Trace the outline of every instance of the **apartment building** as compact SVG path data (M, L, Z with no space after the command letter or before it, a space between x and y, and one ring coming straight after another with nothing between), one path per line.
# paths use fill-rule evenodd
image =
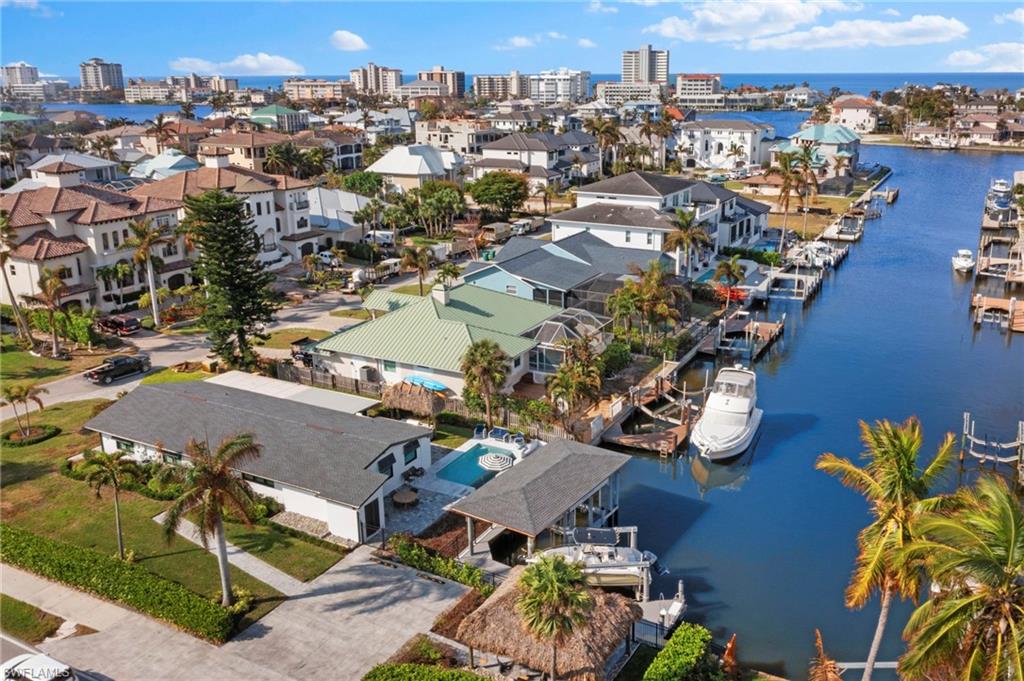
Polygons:
M302 102L317 100L340 101L348 98L356 91L353 82L344 80L330 81L323 79L286 79L283 85L285 94L291 101Z
M590 72L571 69L564 67L558 69L542 71L538 74L528 76L529 86L529 96L536 104L547 105L563 102L581 102L589 97L590 89Z
M476 97L492 101L502 101L519 98L529 94L529 83L528 76L523 75L514 69L509 75L477 75L473 77L473 92Z
M192 88L184 84L180 85L165 81L135 80L130 79L124 89L124 96L127 103L152 102L182 102L191 101Z
M277 104L273 104L253 111L250 115L251 121L284 133L294 133L309 127L309 118L308 114Z
M239 90L239 81L235 78L225 78L221 76L211 76L208 80L208 87L214 92L233 92Z
M117 63L108 63L101 59L94 57L80 64L80 88L85 91L98 91L114 89L119 90L124 89L125 83L123 75L122 65Z
M444 84L447 88L449 96L460 98L465 96L465 87L466 75L464 71L445 70L443 66L436 65L429 71L420 71L417 75L417 80L427 81L431 81Z
M482 146L502 138L506 133L495 128L485 119L435 119L416 121L415 125L416 143L429 145L439 149L457 152L465 156L480 156Z
M378 66L371 61L367 66L350 70L350 80L358 92L371 94L388 95L392 94L394 90L402 85L402 73L401 69Z
M52 101L64 98L68 94L69 84L64 80L42 80L28 83L14 83L4 85L4 93L12 100L38 102Z
M38 68L22 61L0 66L0 77L4 86L21 85L27 85L36 83L40 80Z
M648 44L637 50L625 50L622 54L621 82L626 83L657 83L665 86L669 85L669 50L655 50Z
M601 81L596 84L594 90L595 97L616 108L627 102L649 100L659 101L667 86L656 83L620 82L608 81Z
M420 79L418 79L400 86L392 90L391 95L395 98L400 100L413 99L423 97L445 98L451 95L448 87L444 82Z
M228 164L259 172L263 171L268 148L276 144L287 142L290 138L286 135L274 132L239 131L241 132L229 132L204 139L200 143L200 147L198 153L201 161L208 156L219 156L222 152L227 154Z

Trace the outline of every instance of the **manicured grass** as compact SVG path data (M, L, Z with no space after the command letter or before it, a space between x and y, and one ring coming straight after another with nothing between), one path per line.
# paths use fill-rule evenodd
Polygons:
M370 319L370 312L363 308L340 308L329 312L331 316L364 320Z
M315 340L321 340L329 335L328 331L317 329L301 328L293 327L275 331L270 334L268 340L262 343L262 347L278 349L289 349L293 343L305 337Z
M59 436L33 446L3 449L0 453L0 477L3 491L0 510L6 522L38 534L69 542L111 555L117 550L111 493L106 490L99 499L87 484L63 476L57 470L61 461L68 456L99 444L98 434L78 432L104 399L59 403L43 410L38 418L39 422L58 426L63 430ZM170 505L128 492L121 492L121 518L126 548L132 550L138 563L155 573L177 582L197 593L213 598L219 593L219 575L216 557L202 548L179 537L166 541L162 528L151 519ZM276 590L232 566L233 584L254 594L255 605L241 626L246 626L276 607L283 596ZM4 431L14 426L13 419L1 424Z
M413 283L396 287L390 290L397 293L420 296L419 284L415 282ZM424 296L430 289L429 282L424 281L423 294Z
M189 382L199 380L203 380L213 375L204 371L188 372L190 371L179 372L170 368L166 368L150 374L143 378L141 383L146 385L172 383Z
M644 674L658 652L654 647L647 645L640 645L630 659L616 677L615 681L642 681Z
M345 555L288 535L271 526L256 524L249 526L236 522L227 522L225 526L228 541L292 576L303 581L308 581L320 575Z
M709 316L721 308L721 306L700 302L692 302L690 309L691 316L694 317L703 319Z
M0 594L0 630L5 632L27 643L36 644L41 642L54 634L64 621L59 617L41 610L32 605L16 599L4 594Z
M167 335L198 335L208 333L208 328L198 320L194 320L188 324L180 327L174 328L164 327L160 329L160 333Z
M457 448L471 438L473 433L472 428L448 424L438 424L435 429L435 437L431 444L451 448Z
M105 351L89 355L75 355L68 361L35 356L18 346L15 337L9 334L1 334L0 339L2 350L0 357L0 381L5 385L45 383L72 375L100 365L110 353Z

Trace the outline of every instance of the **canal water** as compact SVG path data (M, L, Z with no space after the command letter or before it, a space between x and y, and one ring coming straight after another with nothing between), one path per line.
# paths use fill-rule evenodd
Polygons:
M1024 411L1024 335L1013 338L994 328L974 329L968 314L971 282L953 275L949 260L958 247L976 250L984 196L991 180L1024 168L1024 155L938 152L865 145L861 162L883 164L895 169L889 184L901 189L898 203L884 208L882 218L868 222L864 235L840 269L828 276L819 295L809 303L772 303L772 317L788 312L785 339L758 364L759 404L765 411L760 437L749 455L730 466L709 468L684 458L667 465L654 457L634 456L625 470L620 523L640 526L640 547L654 551L672 574L656 579L652 594L672 595L678 578L684 579L689 619L707 624L720 644L737 632L740 658L755 667L793 679L805 679L816 627L820 628L828 651L840 661L865 661L878 613L877 599L860 611L848 611L842 599L854 560L856 534L868 521L868 507L860 496L814 468L815 457L827 451L855 458L860 454L857 420L921 418L926 438L924 454L932 453L945 432L959 433L965 409L977 415L979 432L1011 438ZM913 606L904 603L894 607L879 659L896 660L904 648L900 633ZM792 133L799 121L792 113L750 115L777 124L779 135ZM687 374L690 386L703 380L703 365ZM956 485L955 470L947 485Z

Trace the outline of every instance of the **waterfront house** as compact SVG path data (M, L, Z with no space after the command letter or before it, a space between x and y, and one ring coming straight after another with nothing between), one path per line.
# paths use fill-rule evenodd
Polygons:
M999 115L979 112L966 114L956 119L953 125L955 133L959 140L972 144L996 144L1006 139L1006 122Z
M259 259L269 267L276 268L300 260L304 256L315 252L324 231L311 227L308 192L311 182L284 175L265 174L229 164L227 152L216 154L209 152L202 168L176 174L159 181L140 185L131 190L132 196L161 198L181 202L187 196L194 196L216 189L235 195L243 200L262 245Z
M860 134L867 134L872 133L876 130L878 123L877 103L870 99L854 95L848 95L840 97L833 101L831 109L830 123L844 126Z
M170 234L177 223L181 203L171 199L131 195L84 181L87 169L66 160L35 164L31 186L0 196L0 209L7 212L16 243L6 266L13 294L19 298L36 296L40 272L44 267L56 272L67 285L62 304L66 307L93 308L106 312L119 307L122 295L126 303L137 300L146 287L145 277L133 267L122 281L102 281L96 274L98 268L131 261L131 253L120 248L130 235L128 224L134 220L151 219ZM185 275L192 264L184 256L184 248L180 238L160 248L164 266L157 275L156 286L176 288L187 283ZM1 301L9 304L11 292L4 286Z
M749 121L725 119L706 119L684 122L679 126L677 134L677 157L685 168L728 168L760 166L769 160L771 147L775 142L775 128L768 124Z
M760 240L764 232L768 227L768 217L770 206L747 198L719 184L702 181L697 181L691 188L692 209L696 212L695 218L697 222L704 225L712 239L712 243L709 254L716 254L726 247L748 247Z
M377 173L384 177L385 186L389 189L401 192L421 188L425 182L432 180L447 180L461 184L462 178L460 171L464 162L460 155L451 151L443 151L426 144L400 145L391 148L379 159L367 168L368 171Z
M315 365L339 376L364 381L394 384L413 376L430 379L444 386L454 396L460 396L464 386L460 363L466 351L476 340L486 339L494 341L509 357L508 375L504 389L509 390L529 373L530 352L541 344L528 333L561 312L561 308L474 286L463 285L448 289L436 285L425 297L395 293L381 288L371 292L362 305L376 317L363 323L343 329L314 346Z
M814 151L813 167L822 178L836 175L834 159L838 156L844 156L849 162L841 174L850 174L857 166L859 162L860 137L852 130L846 126L828 123L829 124L812 124L791 135L788 140L777 143L771 147L771 163L778 164L778 154L783 152L796 153L806 146Z
M798 86L783 92L783 102L786 107L797 109L807 109L812 108L825 99L821 92L805 86Z
M199 145L199 160L203 160L207 155L216 156L226 153L228 164L262 172L269 147L287 142L290 138L286 135L275 132L232 131L203 139Z
M353 543L366 541L386 526L384 498L403 484L402 472L415 467L426 468L430 465L430 429L384 418L372 418L331 408L222 385L212 381L139 386L86 423L85 428L101 435L101 448L107 452L126 451L136 460L188 465L186 445L190 437L208 442L214 448L222 439L247 432L262 446L260 456L237 466L236 471L257 493L277 499L287 510L321 522L332 535Z

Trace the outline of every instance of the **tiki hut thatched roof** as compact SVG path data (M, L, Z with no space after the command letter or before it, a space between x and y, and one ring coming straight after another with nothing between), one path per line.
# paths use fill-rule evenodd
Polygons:
M511 571L502 585L479 608L464 619L458 628L456 640L474 649L512 658L515 662L535 670L546 670L550 668L551 647L549 642L535 639L525 627L515 605L519 596L518 581L525 567L520 566ZM587 623L577 628L569 638L558 646L556 663L559 677L576 681L604 681L605 663L630 633L631 625L643 616L638 604L625 596L593 589L594 606Z
M384 407L392 408L410 412L419 415L432 417L444 410L444 399L434 392L420 386L404 382L399 382L388 387L383 394L382 403Z

